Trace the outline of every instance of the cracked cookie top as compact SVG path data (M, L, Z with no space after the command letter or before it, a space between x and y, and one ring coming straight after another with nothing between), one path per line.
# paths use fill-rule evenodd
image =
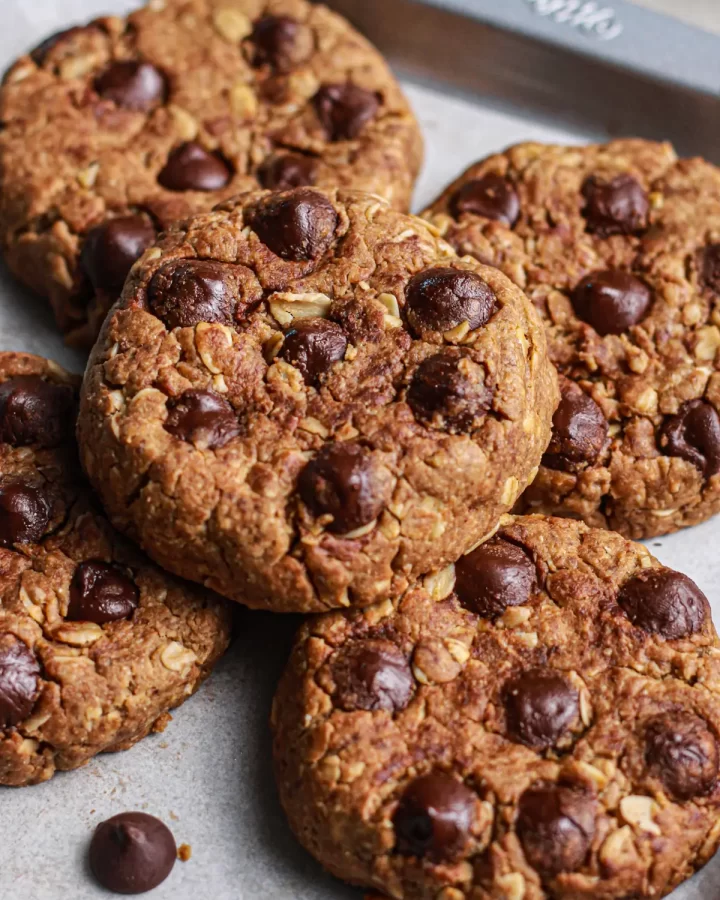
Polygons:
M377 197L362 193L301 188L283 193L253 192L169 231L133 270L121 301L109 316L87 371L79 430L84 465L117 526L131 533L161 565L249 605L284 611L320 611L337 606L364 605L405 588L408 578L449 562L487 535L530 480L549 438L551 416L557 401L555 375L547 359L543 329L526 297L498 270L458 256L421 221L398 213Z
M229 617L226 605L212 595L162 573L114 531L95 504L81 476L74 437L79 380L48 361L28 354L0 352L0 785L21 785L46 781L58 769L76 768L101 751L126 749L153 729L162 730L169 710L183 702L199 685L229 642Z
M720 647L705 596L688 577L662 566L643 546L572 520L506 516L492 539L394 601L386 600L364 610L330 613L307 622L301 629L274 703L275 762L281 799L299 840L331 871L341 878L410 900L533 900L664 896L712 856L719 842Z
M52 302L59 326L71 342L91 346L110 305L117 299L129 269L162 228L195 212L209 210L219 199L259 187L283 189L304 185L345 186L381 193L400 209L407 209L422 155L420 131L397 83L377 51L343 19L322 6L299 0L155 0L126 19L104 18L50 37L9 69L0 90L0 240L10 266L19 277Z
M599 146L565 147L523 144L470 167L425 214L458 250L498 266L525 290L546 321L551 357L563 375L561 404L555 416L553 442L536 481L523 500L523 508L582 517L588 524L611 527L635 539L661 534L703 521L720 510L720 244L720 170L701 159L678 160L670 145L625 139Z

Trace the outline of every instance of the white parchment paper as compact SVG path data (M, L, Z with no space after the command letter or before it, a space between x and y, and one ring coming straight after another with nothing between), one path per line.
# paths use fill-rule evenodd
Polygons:
M132 751L101 757L81 771L59 775L47 785L22 789L0 789L0 900L93 900L110 896L94 884L85 867L86 844L97 822L122 811L144 809L169 823L178 841L192 845L192 860L177 864L169 879L151 895L154 900L358 900L363 895L329 878L294 842L277 802L270 765L269 710L275 683L297 620L239 612L240 637L205 689L176 713L165 734L148 738ZM447 97L437 91L410 84L407 88L427 135L427 163L418 190L418 209L473 160L519 140L582 141L585 135L567 133L529 119ZM122 13L136 4L119 0L0 0L0 68L50 33L103 13ZM18 286L0 268L0 349L21 349L47 355L79 372L84 358L62 346L45 305ZM688 531L652 542L652 550L664 563L688 573L706 591L720 623L720 519ZM673 896L673 900L720 900L720 860L716 860Z

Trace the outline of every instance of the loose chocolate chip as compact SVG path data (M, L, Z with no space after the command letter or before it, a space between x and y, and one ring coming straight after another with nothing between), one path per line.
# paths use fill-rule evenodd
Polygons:
M317 175L318 164L315 158L297 153L286 153L270 156L262 165L258 172L258 178L262 186L267 189L281 191L289 190L299 187L315 185Z
M646 761L651 772L661 780L670 794L683 801L708 794L715 788L720 763L717 742L706 721L684 710L676 710L670 715L659 715L649 722L646 729Z
M705 287L716 294L720 295L720 243L716 243L707 246L702 253L701 270L701 279Z
M604 181L594 176L589 177L583 185L582 193L586 203L583 213L587 221L587 231L604 238L616 234L628 235L641 231L648 226L649 201L647 193L637 179L630 175L625 174L616 177L609 181Z
M81 33L84 29L76 26L69 29L58 32L48 37L30 52L30 57L37 66L42 66L51 50L63 40L77 34Z
M266 15L256 22L250 40L255 47L255 53L253 62L255 66L268 65L279 73L287 73L307 60L313 52L313 36L308 28L291 17Z
M270 197L262 202L249 216L249 223L263 243L276 255L287 261L299 262L317 259L327 251L333 242L339 222L338 216L331 202L322 194L312 190L300 188L289 193Z
M350 83L323 86L316 94L313 101L318 117L331 141L353 140L376 115L380 107L380 100L377 94Z
M701 631L710 617L710 608L706 597L689 577L671 570L662 568L658 569L646 569L625 583L618 595L618 603L633 624L647 632L672 640L684 638Z
M607 443L609 427L606 418L598 404L577 385L568 379L560 378L561 394L560 403L553 417L553 428L551 440L542 463L549 468L564 471L573 471L577 466L595 462Z
M647 314L652 303L652 292L646 284L628 273L618 270L598 272L584 278L575 289L572 300L577 317L590 324L601 336L624 333L632 326L638 324Z
M684 404L679 413L666 421L659 432L659 443L662 450L672 456L676 456L686 460L696 466L702 473L705 478L710 478L720 472L720 417L714 407L708 402L698 399Z
M124 568L115 564L94 560L81 563L76 569L70 588L70 599L67 617L68 621L85 621L102 624L128 618L139 605L139 592L135 583Z
M407 393L407 401L417 419L429 426L452 433L468 433L479 427L492 403L492 391L485 385L485 370L466 354L445 352L428 358L418 366Z
M378 710L399 711L408 706L415 689L415 681L407 659L397 646L387 641L358 641L348 645L338 652L332 664L332 672L336 687L334 701L344 711L366 710L371 711Z
M71 387L48 382L35 375L13 377L0 385L0 441L17 447L34 445L45 448L55 447L71 435L74 427L73 414L75 395Z
M50 502L41 490L21 481L6 484L0 488L0 546L11 549L15 544L36 543L42 538L48 526L50 518Z
M135 111L146 111L159 104L163 103L167 95L167 83L163 74L154 66L147 62L126 60L115 62L96 79L95 88L103 98L115 102L118 106Z
M386 482L381 479L369 453L357 444L344 442L325 445L307 465L300 475L298 487L301 498L314 517L333 515L333 521L326 527L330 531L337 534L345 534L369 524L379 515L386 503Z
M475 273L447 267L435 267L418 273L410 280L407 290L406 317L415 334L422 338L429 332L447 332L466 321L473 331L486 324L497 310L497 298L492 289Z
M154 313L170 327L191 327L201 322L230 324L235 320L236 304L233 286L228 276L228 268L220 262L203 260L181 260L168 263L157 271L150 282L148 293L150 306Z
M539 750L554 747L579 718L579 694L573 685L561 674L551 669L534 668L524 673L506 684L504 692L504 702L507 719L507 730L513 740Z
M12 727L28 717L32 711L37 696L40 671L40 666L33 652L21 641L7 633L0 636L0 729Z
M170 433L180 439L203 449L217 449L223 447L240 434L241 429L238 418L231 404L222 396L211 390L188 390L172 404L164 427Z
M526 604L537 590L537 574L535 565L523 549L499 537L495 537L461 558L456 565L456 578L455 591L460 602L465 608L485 618L495 619L503 614L507 608Z
M81 254L80 265L96 291L106 292L116 297L121 293L126 279L133 265L156 238L155 228L147 218L141 215L130 215L111 219L91 230L86 237Z
M477 795L454 777L441 773L421 777L412 782L404 792L393 818L397 841L397 851L403 854L422 857L436 863L453 860L461 855L468 843L475 816Z
M502 222L513 228L520 216L520 204L517 192L509 180L495 173L489 173L481 178L469 181L458 190L451 200L450 209L453 217L458 218L467 213Z
M165 166L158 176L159 183L170 191L198 191L209 192L221 190L231 181L232 173L228 164L218 153L211 153L195 142L187 142L171 152Z
M159 819L141 812L132 812L116 815L97 826L89 848L89 862L95 878L105 889L122 894L139 894L154 889L167 878L173 868L177 855L177 847L172 833Z
M596 800L590 795L579 789L554 784L540 783L525 791L520 798L516 828L527 860L532 867L545 876L574 871L582 866L587 856L595 831Z
M341 327L336 323L322 318L301 320L290 330L286 333L280 356L300 371L306 384L317 385L321 376L331 368L334 363L344 358L348 342Z

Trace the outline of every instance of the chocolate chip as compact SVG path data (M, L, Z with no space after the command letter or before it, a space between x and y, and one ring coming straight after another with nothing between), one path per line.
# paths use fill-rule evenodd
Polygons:
M583 213L587 221L587 231L604 238L616 234L628 235L641 231L647 227L648 221L649 204L647 192L634 176L622 174L606 182L594 176L589 177L583 185L582 193L586 203Z
M720 295L720 243L708 245L702 252L701 263L701 279L704 286L716 294Z
M371 523L383 509L387 500L387 481L381 478L369 452L357 444L343 442L323 446L314 459L309 462L300 475L298 487L301 498L314 517L332 515L333 519L326 529L337 534L346 534Z
M279 73L287 73L307 60L312 54L314 47L312 32L308 28L291 17L267 15L256 21L250 40L255 48L253 64L257 66L268 65Z
M318 164L315 158L297 153L273 154L263 163L258 172L258 180L263 187L270 190L284 191L299 187L315 185L317 175Z
M492 289L475 273L447 267L435 267L418 273L410 280L407 290L405 315L416 336L423 338L429 332L447 332L466 321L473 331L486 324L497 310L497 299Z
M507 682L504 691L504 703L507 719L507 730L512 739L534 749L547 749L555 746L579 718L579 694L575 687L561 674L551 669L534 668Z
M644 570L624 584L618 595L618 603L633 624L647 632L671 640L685 638L701 631L710 617L710 608L706 597L689 577L677 572L665 568Z
M323 86L316 94L313 101L318 117L331 141L354 140L369 122L376 116L380 107L380 100L377 94L350 83Z
M714 788L717 780L719 765L719 756L717 742L706 721L684 710L674 710L671 715L659 715L649 722L646 729L646 761L651 772L659 778L671 795L682 801L709 794Z
M217 153L211 153L195 142L187 142L171 152L165 166L158 176L159 184L170 191L198 191L209 192L221 190L231 181L232 173L228 163Z
M77 26L53 34L48 37L29 53L30 57L37 66L42 66L51 50L65 39L80 33L86 29Z
M148 62L126 60L113 62L95 81L95 89L104 99L111 100L119 106L134 111L146 111L165 101L168 89L165 77L157 68Z
M173 835L164 823L152 816L139 812L130 812L116 815L97 826L89 848L89 863L95 878L105 889L122 894L137 894L152 890L165 880L173 868L177 855L177 848Z
M327 372L336 362L344 358L348 343L341 327L334 322L319 318L299 320L296 325L286 333L281 352L281 357L300 371L306 384L317 385L321 376Z
M450 201L450 210L453 217L458 218L467 213L502 222L511 227L515 226L520 214L520 204L517 192L509 180L495 173L490 173L480 178L469 181L458 190Z
M597 272L584 278L575 289L572 299L576 314L579 318L592 326L601 336L624 333L632 326L638 324L647 314L652 303L652 292L646 284L628 273L618 270Z
M407 401L416 418L428 426L452 433L469 433L480 426L492 403L492 391L485 385L485 372L483 367L473 362L470 356L461 352L448 351L428 358L418 366L407 393Z
M139 590L125 568L118 565L101 561L94 560L81 563L76 569L70 588L70 600L66 619L70 621L85 621L102 624L128 618L139 605Z
M576 870L582 866L587 856L595 831L596 800L590 795L579 789L554 784L540 783L525 791L520 798L516 828L527 862L543 875L548 876Z
M346 711L364 710L368 711L385 710L395 712L407 708L415 689L415 681L407 659L396 645L387 641L357 641L346 646L337 653L332 664L332 672L336 687L334 699L337 706Z
M164 427L172 435L201 449L217 449L223 447L240 434L241 429L238 418L231 404L222 396L211 390L188 390L172 404Z
M263 243L275 254L285 260L297 262L317 259L327 251L333 242L339 223L339 218L331 202L322 194L312 190L300 188L289 193L269 197L258 205L249 215L249 223Z
M44 448L56 447L71 435L74 427L75 393L71 387L47 382L37 375L15 376L0 385L0 441L17 447L33 445Z
M695 465L706 479L720 473L720 417L714 407L706 401L697 399L685 403L678 414L667 420L661 428L659 435L659 447L669 455L679 457Z
M89 232L85 240L80 258L81 266L95 290L106 292L116 297L121 293L126 279L133 265L156 238L155 228L147 218L141 215L131 215L110 219Z
M456 564L456 578L455 591L460 602L465 608L485 618L495 619L503 614L507 608L526 604L538 589L536 567L526 552L518 546L496 536L461 558Z
M0 635L0 729L10 728L27 718L32 712L38 693L40 666L33 652L22 642L9 633Z
M0 546L10 548L17 544L35 543L41 540L49 524L51 511L48 499L41 490L21 481L14 481L0 487Z
M553 428L551 440L546 453L543 458L543 464L549 468L564 471L574 471L578 466L595 462L607 444L609 426L600 406L576 384L568 379L560 378L561 396L560 403L553 417Z
M425 858L436 863L453 860L462 855L468 843L476 812L476 794L459 781L447 774L437 773L418 778L407 787L401 799L393 818L397 841L396 847L399 853Z
M229 267L220 262L205 260L181 260L168 263L155 273L148 288L148 296L151 310L171 328L193 326L201 322L230 324L235 320L236 308L235 293Z

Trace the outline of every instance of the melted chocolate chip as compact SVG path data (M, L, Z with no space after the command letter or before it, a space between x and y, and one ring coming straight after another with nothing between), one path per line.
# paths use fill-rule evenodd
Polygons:
M601 336L624 333L632 326L642 321L648 312L652 303L652 292L646 284L628 273L618 270L609 270L595 273L584 278L575 289L572 299L576 314L579 318L592 326Z
M236 304L234 286L229 276L229 268L223 263L205 260L181 260L168 263L156 272L149 285L148 296L151 310L170 327L191 327L201 322L230 324L235 320Z
M466 321L473 331L486 324L497 310L497 298L491 288L475 273L447 267L435 267L418 273L410 280L407 290L406 317L415 334L422 338L429 332L447 332Z
M263 163L258 172L258 180L263 187L270 190L283 191L305 186L311 186L315 184L317 176L318 164L315 158L297 153L286 153L272 155Z
M33 652L21 641L9 633L0 635L0 729L13 727L31 715L36 699L39 685L40 666Z
M695 465L706 479L720 473L720 417L714 407L708 402L698 399L684 404L679 413L666 421L661 428L659 435L659 443L662 450L669 455L679 457Z
M71 387L47 382L37 375L15 376L0 385L0 441L17 447L33 445L44 448L56 447L71 435L74 425L74 415L75 393Z
M95 878L105 889L122 894L137 894L152 890L166 879L174 866L177 854L177 848L172 833L159 819L140 812L118 814L97 826L89 850L89 862Z
M338 652L332 664L332 672L336 687L334 700L337 706L346 711L365 710L369 711L382 710L397 712L407 707L414 693L415 681L407 659L397 646L387 641L357 641L346 646Z
M298 262L318 259L331 247L339 224L339 218L332 204L323 194L307 189L298 189L289 193L270 197L259 204L249 217L249 223L263 243L276 255L287 261Z
M155 228L147 218L141 215L130 215L108 220L88 233L83 246L80 260L81 266L95 290L106 292L116 297L121 293L126 279L133 265L156 238Z
M393 818L397 841L397 849L399 853L425 858L436 863L453 860L462 855L469 839L475 816L477 795L454 777L441 773L422 776L409 784L402 797Z
M348 342L341 327L334 322L319 318L315 319L299 319L297 324L286 333L281 352L281 357L300 371L306 384L317 385L321 377L338 361L344 358Z
M595 462L607 444L609 426L600 406L577 385L568 379L560 378L561 398L560 403L553 417L553 430L550 444L543 458L543 464L549 468L564 471L574 471L578 466Z
M490 173L480 178L467 182L454 195L450 202L450 210L453 217L458 218L467 213L502 222L513 228L520 216L520 204L517 192L509 180L495 173Z
M217 449L223 447L240 434L241 429L238 418L231 404L222 396L211 390L188 390L176 401L171 406L164 428L176 437L203 449Z
M114 62L95 82L95 88L103 98L115 102L118 106L135 111L146 111L164 102L167 95L167 83L163 74L154 66L147 62L126 60Z
M616 177L609 181L603 181L594 176L589 177L583 185L582 193L586 203L583 213L587 221L587 231L604 238L617 234L629 235L641 231L647 227L648 221L649 203L647 193L637 179L630 175L624 174Z
M80 33L86 29L77 26L53 34L47 38L31 51L29 55L36 65L42 66L51 50L65 39Z
M595 831L596 800L581 790L565 786L541 783L525 791L520 799L516 827L528 863L545 877L576 870L582 866L587 856Z
M492 391L485 385L485 371L466 354L446 352L427 358L418 367L407 392L407 402L418 420L429 426L452 433L469 433L480 426L492 403Z
M708 245L702 252L701 261L701 280L704 286L714 293L720 295L720 243Z
M380 100L377 94L351 83L327 85L320 88L313 100L318 117L331 141L354 140L370 121L375 118L380 107Z
M207 192L218 191L227 186L232 177L232 172L227 162L218 153L211 153L195 142L188 142L173 150L158 177L159 184L170 191L198 191Z
M504 702L507 719L507 730L513 740L539 750L554 747L579 718L579 694L573 685L561 674L551 669L536 668L528 671L507 683L504 692Z
M291 17L267 15L256 21L250 40L255 47L254 66L268 65L278 73L287 73L307 60L312 54L314 46L312 33L308 28Z
M456 578L455 591L460 602L465 608L485 618L495 619L503 614L507 608L526 604L538 589L536 568L526 552L518 546L496 536L461 558L456 565Z
M706 597L693 581L683 574L662 568L658 569L646 569L625 583L618 595L618 603L632 623L645 631L670 640L685 638L701 631L710 617L710 608Z
M108 623L129 617L137 607L139 602L139 590L125 568L115 564L94 560L81 563L76 569L70 588L70 599L67 617L68 621L87 621L99 624Z
M659 715L649 722L646 729L646 761L651 772L660 779L670 794L682 801L709 794L714 788L717 780L719 765L719 756L716 738L709 728L707 722L695 715L683 710L676 710L670 715Z
M21 481L6 484L0 487L0 546L10 548L17 544L36 543L43 537L50 521L50 504L43 491Z

